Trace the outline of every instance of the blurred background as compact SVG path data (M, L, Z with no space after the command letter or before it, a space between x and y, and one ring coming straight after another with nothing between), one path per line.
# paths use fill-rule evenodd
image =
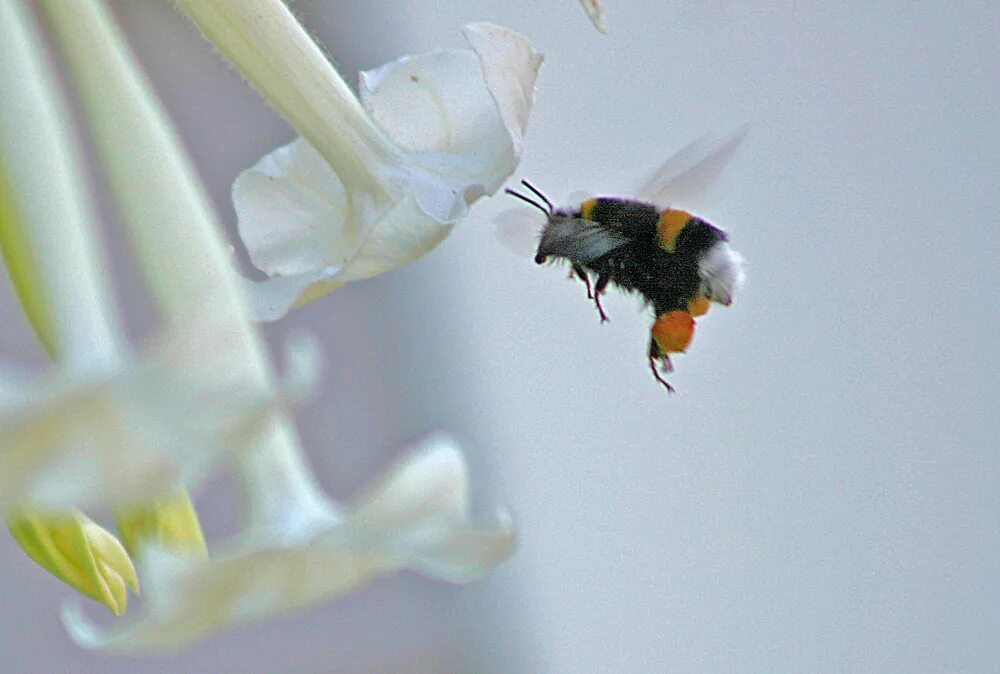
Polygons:
M1000 5L988 2L840 3L607 1L610 36L596 34L575 1L480 3L461 0L371 0L355 3L299 0L292 5L347 75L416 51L465 46L459 28L469 20L491 20L524 32L546 56L519 177L528 177L560 203L579 190L616 195L632 194L665 158L693 138L751 123L751 135L725 175L699 203L681 204L726 229L749 263L749 285L731 308L715 308L701 321L690 353L674 359L673 397L650 377L645 358L651 319L635 299L610 293L604 303L612 321L602 326L581 285L498 244L495 223L519 203L502 196L480 203L439 249L416 264L332 294L266 330L274 338L302 328L320 335L329 359L322 394L297 415L314 467L331 495L347 500L404 449L434 429L452 430L467 448L482 513L504 503L517 515L522 539L516 556L482 583L455 588L406 574L296 617L232 631L173 658L123 659L80 651L61 632L57 607L71 592L29 561L8 537L0 535L0 672L316 672L361 673L836 672L1000 672L1000 498L997 262L1000 255ZM236 220L227 195L234 175L293 134L165 1L120 0L115 10L230 227ZM43 363L6 280L0 289L0 350L7 361ZM122 295L137 339L149 333L149 316L121 243L108 229ZM235 531L234 489L223 479L197 498L210 536Z

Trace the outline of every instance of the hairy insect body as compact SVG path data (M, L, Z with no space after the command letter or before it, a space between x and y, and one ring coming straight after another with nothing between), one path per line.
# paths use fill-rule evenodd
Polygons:
M510 189L506 192L541 211L546 217L534 260L541 265L551 259L568 261L574 275L587 284L588 296L596 303L602 322L608 320L599 300L609 284L642 297L656 317L651 329L648 355L652 373L669 391L674 389L660 374L672 371L670 354L686 351L693 337L696 318L705 314L713 302L728 306L744 282L743 258L730 247L725 231L685 211L663 206L669 192L683 182L700 183L727 160L746 133L744 128L720 144L698 140L667 161L637 198L597 197L584 200L577 208L556 209L546 196L526 180L521 182L538 200Z
M686 215L684 226L673 236L666 240L661 235L661 222L665 219L655 206L635 201L604 197L585 201L575 217L596 222L606 228L620 232L629 238L630 242L582 265L599 279L603 277L624 290L640 294L658 314L669 310L686 308L688 299L696 294L701 282L698 272L697 260L700 254L725 235L719 229ZM665 211L671 215L680 211Z
M652 331L649 350L651 360L659 360L669 372L669 353L685 352L693 336L694 318L707 312L711 297L701 272L700 260L715 246L728 240L722 230L683 211L668 209L662 211L654 205L621 198L598 197L584 201L579 208L565 213L585 230L594 222L608 232L626 238L626 242L588 261L587 255L566 257L579 277L589 283L590 275L597 279L592 294L605 321L606 317L599 304L601 291L612 284L627 292L638 294L654 311L656 318ZM551 256L563 257L552 250Z

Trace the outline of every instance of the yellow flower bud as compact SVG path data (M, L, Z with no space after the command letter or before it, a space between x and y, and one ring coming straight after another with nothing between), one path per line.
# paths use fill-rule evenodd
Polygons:
M142 544L153 543L174 552L183 553L201 557L207 556L207 549L196 511L187 492L182 490L170 498L152 501L117 510L118 528L125 547L133 555L138 555Z
M80 512L50 513L18 509L8 513L7 522L14 539L33 560L61 580L83 594L106 605L116 615L124 614L127 604L127 588L131 588L135 594L139 594L139 581L134 567L128 554L116 537Z

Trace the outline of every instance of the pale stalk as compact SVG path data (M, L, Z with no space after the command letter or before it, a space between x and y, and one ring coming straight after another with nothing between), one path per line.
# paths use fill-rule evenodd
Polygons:
M348 194L357 189L365 190L381 200L392 201L394 186L379 177L384 173L379 167L404 163L404 154L371 120L353 92L282 0L175 0L177 4L204 35L327 161L345 185Z
M167 324L178 329L196 323L209 311L214 321L227 324L229 341L221 347L240 369L241 380L263 392L273 391L276 382L261 337L253 325L237 285L228 249L203 188L175 133L105 7L95 0L46 0L42 2L87 113L101 159L108 174L134 246ZM311 512L322 518L327 511L325 500L304 463L296 434L284 412L274 411L265 427L254 439L240 463L255 524L282 527L290 512Z
M4 27L0 48L0 173L13 216L0 219L0 233L8 266L20 270L12 276L15 289L30 315L38 337L63 370L73 373L115 370L123 364L126 342L106 272L107 265L90 223L95 222L96 209L88 196L82 159L70 125L65 103L58 94L59 86L37 47L44 43L20 3L0 2L0 26Z
M125 337L105 270L107 266L91 225L96 211L88 195L81 157L54 74L44 57L41 38L28 12L17 2L1 2L0 7L0 189L0 242L14 288L42 345L69 375L99 376L121 369L125 360ZM12 536L32 559L75 589L107 605L116 615L124 612L127 602L126 585L138 593L138 582L132 562L115 537L78 511L52 514L11 506L4 515Z
M17 3L3 3L1 25L11 27L0 62L0 99L6 102L0 113L0 181L4 183L8 217L0 217L0 235L14 284L41 342L63 372L71 375L105 373L122 368L129 355L122 320L112 294L107 262L95 231L96 211L87 188L83 161L58 84L38 47L44 43L30 19L19 12ZM181 489L171 497L147 506L138 503L126 509L130 521L161 523L159 529L139 526L129 528L132 541L152 536L168 548L201 551L205 548L196 514L187 493ZM26 518L11 515L12 530L26 531ZM73 515L92 533L99 528L78 512ZM46 517L33 515L30 520L34 529L45 528ZM65 529L70 518L53 518L53 525ZM164 514L172 527L162 532Z

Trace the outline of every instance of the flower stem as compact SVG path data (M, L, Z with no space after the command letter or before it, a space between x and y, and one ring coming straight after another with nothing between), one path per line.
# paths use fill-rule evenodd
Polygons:
M239 297L228 254L206 194L177 136L148 87L120 33L99 1L91 0L43 0L43 5L79 94L103 164L144 273L159 304L164 320L182 330L203 319L209 302L214 316L245 325L247 316ZM247 359L260 371L261 344L253 330L243 329L243 348L256 352L256 359Z
M126 341L118 309L112 296L105 261L92 224L96 210L91 202L84 177L83 162L54 73L43 52L43 41L27 11L18 2L0 2L0 151L0 248L20 301L40 342L65 373L104 374L124 366ZM73 588L107 605L116 615L124 612L127 602L126 585L138 593L138 581L131 561L114 536L76 510L56 513L12 506L3 516L15 540L33 560Z
M96 210L88 196L82 160L56 80L41 51L42 40L20 3L3 2L0 8L0 74L0 230L0 245L17 293L42 344L65 371L116 369L122 364L126 341L93 224Z
M378 196L387 196L391 186L378 178L380 166L401 161L404 154L372 121L352 91L282 0L176 0L177 4L206 37L243 75L320 153L333 168L348 189L364 189Z

